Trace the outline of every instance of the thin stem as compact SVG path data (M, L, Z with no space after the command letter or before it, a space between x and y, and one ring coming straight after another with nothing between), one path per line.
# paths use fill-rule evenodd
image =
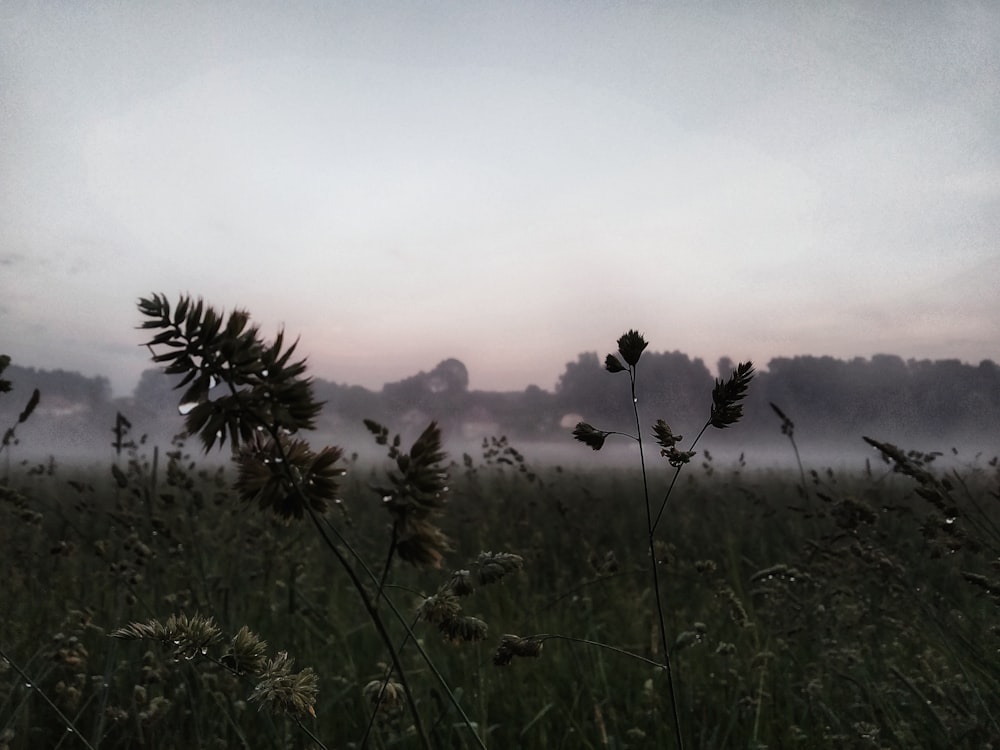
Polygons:
M672 491L684 464L677 466L673 477L662 501L655 520L652 525L652 531L655 531L658 526ZM710 425L712 421L707 421L690 445L688 449L689 451L693 450L695 446Z
M678 704L670 657L662 599L659 582L658 563L655 548L654 529L647 474L644 457L641 422L638 411L636 391L636 373L637 365L629 365L630 386L640 460L646 514L648 543L654 592L662 647L673 716L675 734L678 750L683 750L683 739L681 731Z
M393 669L390 665L387 669L378 694L373 702L374 706L369 718L369 721L362 739L360 745L361 750L365 750L368 746L370 734L372 729L390 679L393 673ZM415 617L412 621L405 637L398 650L401 652L409 640L412 633L412 629L416 624L418 618Z
M299 479L290 470L288 458L275 425L265 425L280 455L286 478L291 484L321 537L337 558L357 592L384 645L389 653L392 663L399 675L400 682L403 686L416 731L425 750L431 750L431 745L422 723L420 715L408 684L408 680L390 635L375 604L369 596L360 577L341 551L328 536L309 500L302 490ZM352 549L352 555L358 556Z
M72 731L84 746L90 750L95 750L94 746L90 744L71 720L65 716L49 697L40 689L34 690L50 707L57 715L64 724L67 730ZM23 679L27 685L34 685L33 681L6 653L1 647L0 649L0 658L4 659L18 674Z
M398 525L395 521L392 526L391 537L390 543L383 569L378 583L377 598L382 598L387 578L395 551L397 546L398 538Z
M325 543L332 551L347 574L362 601L363 605L376 628L388 652L395 671L398 673L414 723L414 727L426 750L431 750L431 744L423 726L421 718L410 689L406 674L402 667L398 652L393 643L390 635L374 603L365 591L363 582L340 550L327 535L316 513L307 502L305 505L310 517Z
M384 600L399 622L406 630L409 640L404 642L412 642L427 667L442 687L449 700L473 735L479 747L486 750L486 745L473 726L473 723L455 696L444 677L436 666L415 635L402 614L391 598L384 596ZM330 530L351 554L372 582L378 582L375 574L367 563L344 537L336 527L327 522ZM324 535L324 540L330 545L329 541Z
M652 666L669 672L669 665L665 662L658 662L635 653L606 643L575 637L558 634L538 634L530 636L530 638L541 642L547 640L563 640L604 649L610 651L632 658Z
M303 723L298 717L293 717L293 719L300 730L310 737L311 740L317 745L324 750L328 750L325 744L310 730Z

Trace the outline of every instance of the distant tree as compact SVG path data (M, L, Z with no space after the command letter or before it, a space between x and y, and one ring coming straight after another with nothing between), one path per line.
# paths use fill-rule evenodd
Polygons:
M141 414L160 417L173 411L177 412L177 402L179 394L175 391L175 384L180 381L178 377L165 374L161 368L151 368L143 371L133 393L133 399L136 410Z
M441 361L430 373L421 372L397 382L385 384L382 393L386 409L397 414L417 410L436 419L446 433L450 432L460 425L468 405L468 390L469 376L465 365L457 359L452 358Z
M468 390L469 376L466 366L460 361L450 357L438 364L426 377L426 387L432 394L447 394L452 395L464 393Z
M711 393L714 382L712 376L701 359L691 359L681 351L644 353L639 374L645 386L645 392L649 394L640 406L640 411L654 420L662 418L681 432L694 426L701 426L710 415ZM732 376L732 367L725 374L725 378Z
M567 363L565 371L558 380L555 393L557 409L563 414L573 413L582 415L587 421L600 421L609 425L618 424L620 428L627 428L630 411L622 405L620 395L608 380L609 374L605 369L602 361L596 352L579 353L577 361ZM628 381L622 377L620 387L628 388Z
M562 414L558 413L555 396L535 385L529 385L523 393L515 394L506 414L501 414L503 428L505 432L509 430L514 436L522 438L543 438L552 436L557 428Z
M716 377L720 379L726 379L731 375L736 366L736 362L727 356L723 356L718 360L716 370Z

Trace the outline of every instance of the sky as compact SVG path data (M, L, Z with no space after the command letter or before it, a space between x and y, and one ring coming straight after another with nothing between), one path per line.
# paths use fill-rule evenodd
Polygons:
M771 358L811 354L849 358L887 352L914 359L1000 360L1000 4L993 2L475 2L10 2L0 3L0 347L16 364L108 376L116 395L129 395L149 361L136 302L141 296L190 294L223 309L247 308L264 333L297 336L315 377L377 389L454 356L467 365L473 390L553 389L566 364L586 350L606 354L627 328L642 330L654 351L680 350L714 367L721 356L766 364Z

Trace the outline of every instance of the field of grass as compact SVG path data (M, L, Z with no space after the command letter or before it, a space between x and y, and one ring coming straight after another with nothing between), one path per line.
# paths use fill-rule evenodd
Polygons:
M421 746L396 683L372 711L389 657L347 576L311 525L247 505L231 487L231 469L205 468L183 443L157 450L140 444L98 467L12 465L0 487L0 748L360 747L373 714L369 748ZM790 473L694 462L684 468L657 533L656 547L681 734L686 748L980 748L1000 746L1000 572L1000 476L996 461L972 461L953 471L920 454L900 454L888 465L873 452L872 466L849 475L823 470ZM641 473L609 466L581 445L589 470L536 467L496 439L478 455L449 457L449 501L436 521L452 542L439 570L393 560L379 605L408 674L411 695L434 748L662 748L676 745L651 581ZM266 641L269 659L283 651L318 678L318 698L302 717L258 708L254 680L232 668L230 641L244 625ZM390 545L389 518L372 486L384 483L384 467L349 463L338 504L325 512L365 560L385 561ZM457 569L473 570L481 552L514 553L524 565L461 599L462 613L479 618L489 629L467 642L414 615ZM212 617L222 634L193 649L185 642L112 638L109 634L132 623L165 622L172 615ZM494 656L504 634L517 634L542 650L497 667ZM462 717L387 605L393 600L469 720ZM665 462L648 467L654 495L661 496L674 471Z

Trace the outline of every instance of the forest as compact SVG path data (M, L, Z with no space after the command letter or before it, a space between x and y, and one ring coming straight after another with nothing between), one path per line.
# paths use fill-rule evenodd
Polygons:
M828 451L861 447L861 435L877 434L900 443L913 443L936 452L957 446L994 450L1000 414L1000 367L989 359L973 365L955 360L917 360L882 354L843 360L823 355L771 359L760 371L745 406L746 420L738 436L722 435L719 447L740 450L746 445L785 445L773 404L793 421L801 444ZM399 381L387 383L378 391L315 376L312 388L325 407L316 424L320 436L351 451L370 445L362 424L366 417L416 429L432 417L441 423L446 440L469 442L502 435L526 445L568 441L571 428L580 420L612 426L630 424L630 404L607 381L604 365L596 352L583 352L567 365L552 391L533 385L521 391L501 392L470 390L467 366L454 357ZM117 413L123 415L141 432L164 442L181 430L182 420L177 411L176 381L156 367L144 371L130 398L113 398L108 378L61 370L44 370L12 364L7 372L25 399L34 387L42 394L35 419L18 430L27 454L57 453L65 457L107 448ZM712 372L701 359L677 352L646 352L644 363L648 393L639 404L641 413L664 418L681 431L704 420L699 395L711 389L714 381L732 368L733 362L723 357ZM8 426L17 418L19 398L0 402L0 425Z

